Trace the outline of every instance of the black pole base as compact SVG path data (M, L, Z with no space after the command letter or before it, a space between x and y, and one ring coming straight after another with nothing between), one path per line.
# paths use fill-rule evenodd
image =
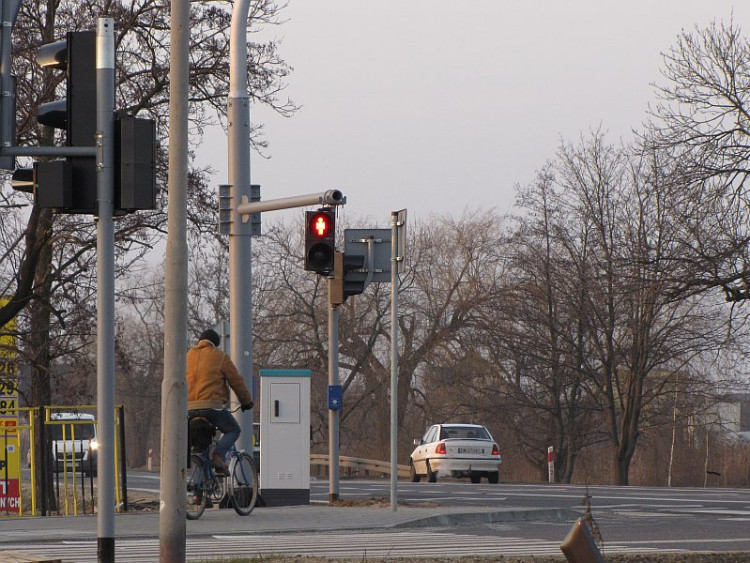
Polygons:
M98 563L115 563L115 538L106 538L98 537Z

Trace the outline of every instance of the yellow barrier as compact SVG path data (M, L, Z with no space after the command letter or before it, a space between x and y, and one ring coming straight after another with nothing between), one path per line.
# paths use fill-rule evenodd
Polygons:
M85 502L86 504L83 458L79 464L76 458L76 427L96 425L95 415L85 411L95 412L95 407L91 405L78 405L74 406L46 407L44 424L49 428L59 426L62 445L61 452L55 451L57 455L63 454L61 460L56 457L50 461L55 467L55 473L59 474L57 461L61 461L63 480L62 492L64 504L64 515L71 515L71 504L73 515L79 515L79 494L77 473L80 473L81 482L80 498L83 512L86 512ZM89 437L89 464L95 448L94 432L90 432ZM89 480L91 487L91 512L93 513L94 500L93 485L93 475L89 475ZM63 413L71 414L78 418L55 418L55 415ZM84 438L79 437L81 442L80 446L83 457L83 444ZM58 501L60 489L58 481ZM70 443L70 451L67 450Z
M54 426L61 427L59 440L64 444L75 444L77 432L80 439L80 425L96 423L96 419L67 419L57 420L53 418L53 413L67 412L79 414L96 412L96 405L46 406L44 419L40 421L40 408L34 407L5 408L3 412L14 414L18 417L22 413L28 413L28 424L6 424L0 431L0 437L15 448L17 455L7 460L13 467L13 476L18 475L18 502L17 513L6 510L0 517L37 516L39 495L36 487L38 464L36 453L36 435L37 425L41 423L50 428ZM79 514L82 509L86 513L86 485L83 481L84 476L83 465L75 460L75 449L74 445L69 453L67 447L62 447L61 484L59 477L56 483L49 483L58 490L57 512L66 516ZM31 500L31 511L24 513L23 492L26 484L21 472L22 445L21 434L28 431L28 461L30 469L30 478L26 490ZM120 427L122 406L115 406L115 422L114 450L116 460L125 453L120 443L121 439ZM115 462L115 471L116 503L119 511L125 506L120 463ZM90 475L90 513L94 513L95 501L95 489L92 475ZM8 480L0 473L0 487L8 488ZM51 463L57 465L58 459L51 459ZM96 466L92 465L91 472L96 471ZM60 475L55 467L55 475Z

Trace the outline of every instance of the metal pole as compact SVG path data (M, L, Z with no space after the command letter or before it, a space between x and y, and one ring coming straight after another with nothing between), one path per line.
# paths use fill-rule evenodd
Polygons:
M329 428L329 503L332 504L339 500L339 410L329 408L328 414ZM328 336L329 386L339 385L338 360L338 344L339 308L329 304L328 315L329 334ZM328 284L332 284L333 280L329 277Z
M98 180L97 185L98 220L97 225L97 405L99 441L98 460L98 494L97 498L98 520L98 562L114 562L115 465L114 376L114 341L115 337L114 298L114 225L113 221L114 179L114 143L115 43L113 18L99 18L97 22L96 46L97 116L97 131L96 135Z
M399 282L398 273L398 212L391 212L391 366L391 410L390 433L391 467L390 499L392 511L397 512L398 448L397 434L398 428L398 286Z
M247 60L247 22L251 0L237 0L233 6L230 42L230 81L227 105L228 127L228 168L231 200L233 204L229 238L229 262L230 356L250 389L253 377L252 344L251 256L251 222L243 223L241 215L235 209L245 195L249 200L251 194L250 167L250 116L247 80L248 67ZM237 442L239 448L249 450L252 446L253 410L244 412L238 411L234 414L243 432Z
M165 563L182 563L186 560L185 483L183 477L187 463L187 391L185 358L187 338L187 271L188 261L186 228L187 222L188 144L189 42L190 37L189 0L171 0L171 27L170 68L168 194L167 224L168 232L165 259L165 300L164 375L162 386L161 476L160 483L160 562Z

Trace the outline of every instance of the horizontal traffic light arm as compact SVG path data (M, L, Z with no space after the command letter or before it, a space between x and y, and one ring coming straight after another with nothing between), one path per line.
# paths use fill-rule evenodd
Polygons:
M243 216L243 222L249 220L250 214L259 212L301 207L313 205L341 205L346 203L346 197L338 190L329 190L324 192L300 196L295 196L264 201L250 202L245 194L242 197L242 203L237 206L237 212Z
M97 153L97 147L93 146L11 146L9 147L0 147L0 155L7 156L27 156L31 157L42 156L51 156L68 157L73 156L84 157L88 156L92 157L96 157Z

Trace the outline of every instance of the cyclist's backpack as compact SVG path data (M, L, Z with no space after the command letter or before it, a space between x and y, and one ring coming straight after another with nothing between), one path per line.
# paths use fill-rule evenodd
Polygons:
M191 447L196 450L202 451L208 448L212 441L215 431L215 427L209 420L199 417L191 419L189 423L189 439Z

